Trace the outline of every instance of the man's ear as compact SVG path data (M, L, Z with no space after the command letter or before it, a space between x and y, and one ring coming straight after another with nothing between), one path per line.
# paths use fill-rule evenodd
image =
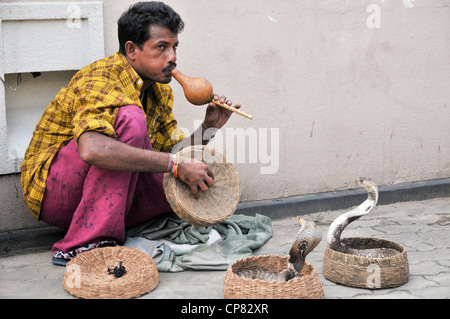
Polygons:
M127 57L131 59L131 60L135 60L136 58L136 50L138 50L138 48L136 44L135 44L131 41L127 41L125 44L125 50Z

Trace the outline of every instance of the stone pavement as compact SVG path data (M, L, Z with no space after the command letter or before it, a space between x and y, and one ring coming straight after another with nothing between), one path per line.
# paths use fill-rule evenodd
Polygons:
M414 298L450 299L450 197L418 201L404 202L376 207L371 213L350 224L344 232L342 237L372 237L394 241L404 246L407 250L410 267L410 279L408 283L397 288L376 290L358 289L336 284L325 279L322 274L323 254L326 247L326 233L331 222L345 210L320 212L309 215L317 221L323 233L323 240L307 258L307 262L312 264L318 272L323 284L325 297L330 299L367 298L399 299ZM0 298L41 298L74 299L65 289L62 284L65 268L51 264L51 251L43 251L32 253L0 258ZM141 297L143 299L223 299L222 289L225 271L186 271L178 273L160 273L159 283L156 289L150 293ZM273 237L261 248L253 253L256 255L274 254L287 255L298 229L294 216L273 220ZM292 212L292 216L303 214L299 212Z

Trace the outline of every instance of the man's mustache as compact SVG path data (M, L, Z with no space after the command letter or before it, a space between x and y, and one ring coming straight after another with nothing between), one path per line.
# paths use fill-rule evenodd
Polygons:
M177 66L177 64L175 63L168 63L170 64L161 71L166 72L168 71L169 72L176 68Z

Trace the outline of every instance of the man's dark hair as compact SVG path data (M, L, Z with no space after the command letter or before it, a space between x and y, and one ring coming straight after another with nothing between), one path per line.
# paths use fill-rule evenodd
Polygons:
M152 1L150 2L139 2L133 5L126 11L122 14L118 21L119 52L126 55L125 44L127 41L131 41L137 45L142 51L143 45L151 36L149 29L151 25L156 25L162 27L168 28L172 33L177 34L183 31L184 27L184 23L179 15L169 6L161 2Z

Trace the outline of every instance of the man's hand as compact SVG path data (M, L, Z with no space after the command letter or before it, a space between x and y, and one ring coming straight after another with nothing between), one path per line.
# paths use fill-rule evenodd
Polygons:
M207 191L210 186L211 188L214 184L214 178L213 173L209 167L204 163L194 158L180 157L178 167L178 178L185 183L190 187L194 198L198 199L200 197L199 190L203 191Z
M214 102L210 102L208 105L205 117L204 122L206 128L221 128L228 120L233 112L222 107L217 106ZM228 104L226 105L232 106L232 102L227 100L225 96L219 97L216 93L213 98L214 100L219 101L223 104ZM241 107L241 103L234 106L237 110Z

